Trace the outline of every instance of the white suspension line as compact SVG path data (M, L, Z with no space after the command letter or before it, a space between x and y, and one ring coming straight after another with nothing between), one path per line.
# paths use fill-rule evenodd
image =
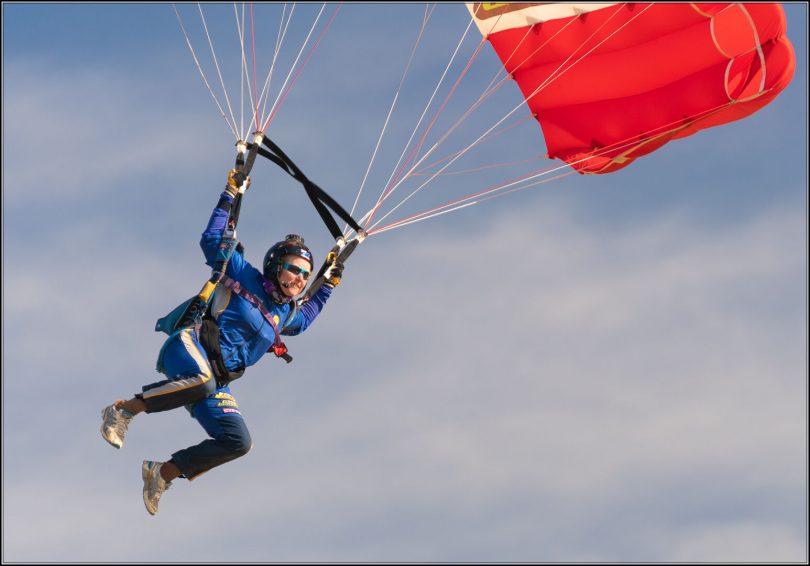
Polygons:
M521 44L528 38L533 28L529 27L524 35L516 45L507 59L495 73L487 86L483 91L481 95L448 131L440 141L440 143L446 139L452 131L453 131L465 120L488 98L508 82L511 76L505 76L499 80L498 78L501 73L506 73L505 66L512 58L516 53ZM536 49L519 64L517 65L516 69L520 67L525 61L535 54L576 20L573 20L558 31L541 46ZM498 136L504 131L513 126L509 126L500 132L496 132L486 138ZM501 16L499 16L492 25L491 29L495 28L500 20ZM439 162L450 158L459 153L457 152L440 160ZM487 38L484 37L477 50L478 52ZM518 124L526 120L524 119L516 123Z
M197 2L197 5L205 32L211 53L220 82L231 117L234 127L236 126L236 122L235 118L224 82L218 63L212 40L210 36L205 18L202 9L201 4Z
M440 139L436 144L440 144L444 143L451 134L456 129L467 119L471 116L478 107L490 96L504 85L508 81L510 77L506 76L493 86L494 83L501 71L506 70L503 66L495 75L491 81L477 101L458 119L456 123L451 126L447 131ZM536 49L524 59L521 63L517 65L516 69L522 65L534 55L538 52L554 38L575 21L577 21L573 19L559 30L550 38L542 45ZM510 55L507 59L508 60L502 64L505 65L514 55L516 53L519 46L528 36L529 32L527 32L520 41L515 47ZM605 25L613 17L618 13L618 10L611 15L611 16L599 29ZM476 51L476 55L485 42L487 38L484 38ZM540 90L536 90L531 96L534 96ZM544 89L547 84L545 84L540 86ZM460 153L466 152L469 148L469 147L464 150ZM497 24L497 20L493 25L493 29ZM566 64L567 60L561 64L561 66ZM590 36L592 37L596 32ZM559 70L559 66L558 69L553 72ZM457 153L452 155L458 155Z
M383 191L375 205L377 207L392 194L399 184L399 183L388 189L411 143L434 100L446 77L473 22L471 19L468 25L452 54L430 97L399 158L389 178L383 187ZM423 134L426 136L430 128ZM404 180L409 175L405 175L402 179ZM418 149L414 147L414 152Z
M475 201L459 205L453 208L447 210L408 220L393 224L387 227L382 228L371 233L368 235L370 236L378 234L398 228L402 227L431 218L445 214L477 204L478 201Z
M533 26L529 26L524 35L516 45L507 59L503 63L493 76L488 86L484 90L484 94L496 83L500 74L502 73L506 74L506 67L511 60L515 55L520 47L532 32ZM501 83L510 77L506 76L502 79L500 79ZM500 19L499 17L491 29L494 29L494 27ZM563 28L564 30L567 25Z
M477 100L471 106L441 138L437 143L437 146L444 142L455 129L465 120L470 117L479 106L488 98L505 84L509 78L505 76L495 85L498 75L505 72L504 66L501 66ZM482 37L481 41L468 62L468 68L479 53L486 41L486 37ZM504 64L514 55L520 45L528 36L531 30L530 28L517 45L510 56ZM495 28L503 15L499 15L493 23L491 29ZM469 25L456 49L460 46L466 36L470 26ZM444 160L449 158L457 154L450 154L452 155L442 159L437 164ZM493 137L502 132L496 132ZM512 127L510 126L503 131ZM473 24L471 19L470 24Z
M501 84L489 91L489 87L492 86L492 80L490 83L476 102L466 111L462 115L456 122L439 140L430 150L432 152L448 139L451 133L465 120L490 96L508 80L505 77L501 82ZM442 107L442 109L452 95L453 91L465 75L472 63L477 57L486 41L486 38L482 37L482 38L464 69L458 79L456 84L446 98ZM385 194L381 198L375 206L375 208L379 208L379 205L393 194L394 190L405 181L414 169L412 168L411 172L401 178L399 182ZM471 19L468 26L456 47L456 49L445 71L445 75L466 37L473 22ZM444 74L436 88L437 91L444 78ZM493 29L501 17L500 15L493 24ZM431 102L427 105L429 106L432 102L433 97L431 97ZM427 130L424 134L427 135ZM497 77L498 73L494 76ZM427 129L429 130L432 125ZM409 139L408 146L410 143Z
M433 10L428 11L427 5L419 33L412 49L390 107L366 170L350 212L351 217L354 213L360 198L364 190L365 184L369 175L386 131L411 65L418 46L420 43L427 23ZM344 235L350 234L348 222L343 231Z
M521 118L509 125L508 125L501 129L486 136L482 140L482 142L491 140L505 133L509 130L522 124L530 120L534 120L533 116L530 114L525 117ZM435 167L461 152L457 151L446 156L428 165L421 171L414 171L413 176L423 176L429 174L429 170ZM528 160L535 159L537 158L531 158ZM453 174L453 172L447 174Z
M533 92L508 113L485 132L460 152L438 171L431 176L401 201L373 225L368 230L372 230L401 206L419 192L437 176L445 170L453 163L477 144L495 128L498 126L516 111L523 106L523 104L542 90L583 59L593 51L646 11L647 7L636 15L583 55L567 68L563 68L569 60L573 57L573 53L564 61L550 74L549 78L536 88ZM605 23L591 35L591 37L608 22L609 18ZM560 69L563 69L559 74L555 75Z
M395 94L390 108L384 122L382 130L375 145L372 155L362 180L357 194L350 211L350 217L354 214L356 208L359 200L363 192L365 184L379 149L381 142L390 120L392 112L397 102L400 93L399 89ZM347 222L343 230L344 236L346 236L349 226Z
M243 11L241 29L240 35L241 39L241 60L240 65L241 69L243 90L245 85L247 86L248 95L250 104L250 112L251 116L250 123L255 125L254 130L258 129L258 123L257 108L260 103L261 97L255 98L256 94L251 86L250 79L252 75L249 69L244 47L244 34L245 30L244 19L244 1L243 3ZM243 130L241 140L247 140L248 130ZM244 102L241 107L244 108ZM239 23L237 19L237 27ZM255 50L254 55L255 58Z
M437 146L435 144L411 169L405 177L406 178L435 150ZM379 207L375 206L366 213L358 222L358 224L362 224L366 222L369 222L375 212L376 212ZM350 230L344 235L347 236L353 232L353 230ZM392 211L386 216L390 215ZM386 217L384 217L380 220L382 220Z
M289 14L287 14L287 5L285 2L283 9L278 31L271 64L267 74L259 100L263 100L261 114L262 118L261 123L264 123L265 117L267 116L266 109L269 98L270 86L275 68L281 49L286 34L290 26L295 9L296 3L291 6ZM259 126L257 123L257 130Z
M472 106L465 111L462 115L439 139L434 145L431 151L437 148L446 141L455 129L474 112L483 102L483 101L497 89L493 89L490 93L485 93L486 96L482 95ZM479 53L481 48L485 44L483 39L479 44L469 62L467 67L459 79L460 80L469 68L469 66ZM408 177L406 176L401 179L400 183ZM393 188L386 197L393 193Z
M487 131L462 150L438 171L432 175L423 183L412 192L373 225L370 229L374 228L383 220L389 216L403 204L424 188L432 180L473 147L482 139L519 109L523 106L524 102L521 103L487 130ZM431 151L436 148L435 144Z
M442 174L442 176L455 176L473 173L485 170L499 168L512 167L529 163L541 159L545 159L548 157L543 155L539 155L516 161L497 163L491 163L467 169L453 171ZM430 173L424 173L414 172L413 176L425 176Z
M556 167L514 180L485 191L479 192L402 220L377 230L369 229L369 235L377 234L417 222L466 207L545 183L575 173L573 166L603 154L636 146L639 140L634 139L620 144L613 144L599 151L572 162L567 162ZM551 179L541 179L533 182L529 182L569 167L573 168L569 171ZM661 128L660 127L643 133L647 137L645 141L652 140L667 132L651 133ZM729 102L708 113L710 115L721 111L734 103ZM454 207L447 210L441 210L448 207ZM471 202L464 202L476 199Z
M244 106L245 84L247 81L249 84L249 76L247 73L247 68L245 62L246 58L244 48L244 28L245 4L243 1L242 8L241 26L236 3L233 4L237 28L237 33L239 40L241 54L240 69L240 136L239 140L244 140L246 135L244 120Z
M453 202L416 215L375 231L374 229L386 216L390 215L393 210L377 222L369 231L371 235L408 225L485 201L532 187L554 179L543 179L532 182L528 182L582 162L609 152L619 151L624 148L635 146L640 142L636 138L620 145L614 144L580 159L531 176L501 185L497 187ZM606 41L642 14L643 10L578 59L569 67L563 68L567 60L554 72L561 70L557 76L550 75L551 79L546 81L537 88L530 96L533 96L552 82ZM660 127L644 133L649 137L641 141L649 141L661 135L665 132L650 135L653 131L660 130ZM718 112L733 103L729 103L720 107L713 112ZM423 184L406 198L410 198L424 186ZM573 174L573 169L563 175ZM450 206L454 207L447 210L441 210ZM471 202L464 202L471 199L476 199Z
M516 53L521 44L528 38L532 28L530 26L524 35L516 45L512 52L507 59L493 77L478 99L447 132L440 142L442 142L488 98L508 82L511 76L505 76L498 81L498 76L502 73L506 73L505 66L512 58ZM577 20L573 19L559 30L542 45L537 48L515 67L516 70L564 30ZM495 28L501 16L495 20L491 29ZM479 51L486 39L485 37L479 47Z
M236 140L240 139L237 131L235 125L230 123L223 109L205 76L200 63L195 52L175 4L173 3L172 5L179 23L180 27L197 68L206 87L213 99L215 104L219 110L221 115L232 132Z
M401 177L397 183L385 193L372 210L371 215L371 219L383 201L387 200L394 191L405 182L421 163L425 159L432 153L444 142L455 127L454 127L435 143L431 148L411 169L408 173ZM453 88L446 98L442 106L442 109L446 104L455 88L460 82L465 75L473 61L477 56L485 40L482 39L466 66L457 80ZM378 225L382 220L388 216L397 208L411 197L445 169L465 152L461 152L460 154L438 172L432 176L418 189L409 195L373 226ZM456 52L464 40L469 30L469 24L456 48ZM425 133L425 136L432 126L432 123ZM466 114L468 117L470 113L469 109ZM435 123L436 117L433 118ZM439 112L442 112L440 107ZM456 53L452 56L454 58ZM461 122L459 121L456 126Z
M297 65L303 52L309 41L326 6L325 2L321 7L321 8L302 45L300 50L287 75L268 115L267 120L268 121L275 111L286 88L291 76ZM263 129L268 125L265 121Z
M505 189L552 173L568 167L567 163L554 168L537 173L527 177L519 178L515 180L481 192L473 194L418 214L377 230L371 231L370 235L377 234L454 211L471 206L475 204L550 181L559 178L546 179L515 187L508 191ZM572 174L573 170L562 174L566 176Z
M544 82L535 89L530 95L526 97L526 101L533 97L550 84L558 79L569 70L575 66L595 50L627 26L652 6L651 4L641 10L641 11L619 27L568 66L565 66L571 58L575 55L576 51L604 27L619 11L618 9L596 30L586 40L582 42L578 48L549 75Z
M490 82L484 90L479 98L448 131L445 138L465 120L488 98L509 81L511 77L506 72L505 67L515 54L524 41L529 37L532 28L530 25L524 35L516 45L507 59L503 63L493 76ZM526 57L522 62L515 67L516 70L558 35L575 21L577 21L572 19L543 44ZM502 16L499 16L495 21L490 29L494 29ZM497 79L502 72L506 75L502 79ZM484 37L479 48L485 43L487 37Z
M531 30L531 27L517 44L509 58L500 67L496 72L490 82L479 97L462 115L456 122L440 139L438 144L443 143L456 128L474 113L477 108L488 98L503 86L511 77L505 76L496 83L498 77L501 73L505 73L505 66L517 50L522 43L528 36ZM469 65L478 55L486 41L486 37L483 37L471 58ZM492 24L491 30L496 27L502 16L502 13Z

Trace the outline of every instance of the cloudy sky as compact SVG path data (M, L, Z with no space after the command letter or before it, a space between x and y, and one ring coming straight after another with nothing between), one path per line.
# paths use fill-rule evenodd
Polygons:
M141 460L166 460L173 451L201 441L205 433L183 410L137 417L120 452L107 445L98 434L101 408L160 378L153 368L163 336L152 331L155 319L198 290L208 276L197 242L233 161L235 140L197 70L170 4L4 4L3 9L3 560L15 562L352 561L714 562L807 560L807 4L784 5L798 66L792 83L774 102L750 118L678 141L612 175L587 177L574 174L433 219L370 237L352 258L326 312L305 335L288 340L293 364L266 357L233 387L255 442L249 455L190 482L177 480L152 518L141 503ZM422 5L327 5L313 38L335 17L267 132L306 172L349 208L358 193L425 14ZM370 210L469 21L463 4L444 4L432 14L364 188L358 211ZM267 161L257 162L239 225L249 261L259 262L267 247L289 231L303 233L321 258L331 239L297 185ZM437 177L389 218L403 217L516 176L511 166ZM488 146L459 160L457 170L498 162L525 161L544 152L537 123L523 122ZM479 96L498 68L487 45L448 103L443 132ZM466 119L443 156L465 147L521 101L514 85L507 83L493 99L497 108ZM263 6L254 13L257 57L265 64L276 42L281 6ZM229 54L236 33L232 6L205 8L216 52ZM218 84L195 5L182 5L180 14L212 88ZM305 5L296 12L279 59L292 63L320 5ZM478 41L469 35L436 101L441 102ZM220 61L236 108L239 77L227 74L239 56ZM531 162L530 171L559 164Z

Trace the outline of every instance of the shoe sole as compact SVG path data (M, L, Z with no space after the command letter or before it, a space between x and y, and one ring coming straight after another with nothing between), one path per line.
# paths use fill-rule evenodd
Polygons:
M101 432L103 439L111 445L117 449L121 449L122 447L122 443L119 444L109 439L105 433L104 428L105 427L102 427Z
M142 477L144 482L143 497L144 502L146 509L150 515L155 515L158 509L152 510L149 503L147 483L148 481L149 471L150 471L145 460L142 466Z

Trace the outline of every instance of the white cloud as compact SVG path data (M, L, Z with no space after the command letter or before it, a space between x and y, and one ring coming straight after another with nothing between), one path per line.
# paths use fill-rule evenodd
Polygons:
M806 535L792 529L773 525L766 522L731 521L726 525L700 525L684 531L673 544L672 562L800 562L807 557L807 544Z
M239 559L262 559L269 551L257 525L308 525L316 540L274 541L273 556L317 560L465 560L480 556L519 560L610 560L737 559L750 551L763 559L791 557L802 545L792 532L790 501L802 490L806 445L805 331L801 318L806 252L795 246L805 227L801 211L773 208L751 223L707 229L678 216L632 226L618 233L580 223L574 209L552 204L533 211L500 215L472 230L414 230L407 238L371 239L353 261L325 316L304 336L288 340L296 360L290 367L266 359L233 387L255 436L252 454L188 485L183 482L163 498L161 514L171 518L204 511L213 493L224 489L247 540ZM158 376L149 373L158 340L142 335L157 313L152 274L159 273L167 293L191 286L190 266L132 247L128 254L76 265L64 251L79 232L52 250L54 262L18 262L4 292L21 299L6 311L17 332L5 361L22 371L3 378L18 400L27 398L25 379L62 390L48 358L37 359L37 323L56 308L65 328L53 350L66 361L84 336L94 335L89 358L77 363L90 371L75 381L98 389L92 370L116 374L89 397L99 406L79 417L84 431L96 437L98 411L114 390L123 395ZM132 497L112 503L137 508L138 457L160 457L203 437L192 420L176 413L137 418L124 452L113 453L98 439L90 464L103 468L111 458L121 476L98 487L89 478L51 485L45 499L102 489L109 494L128 484ZM39 531L35 548L23 530L12 537L9 557L44 559L42 539L72 550L74 560L92 557L57 534L54 524ZM7 509L16 514L43 471L20 477L19 462L7 463L14 492ZM385 538L344 546L335 530L356 536L382 521L390 526ZM78 278L84 282L81 296L59 294L63 283ZM137 324L115 325L119 305L127 304ZM37 424L29 421L10 434L15 438L37 437ZM188 547L160 555L165 559L203 558ZM98 555L120 560L133 557L112 547L98 546ZM34 457L44 471L57 465L44 453ZM93 516L84 518L88 533L101 527ZM708 544L713 533L722 533L726 546ZM744 514L735 514L730 501L746 502ZM603 538L586 533L612 523ZM95 495L84 500L101 505L105 498ZM738 542L735 532L756 531ZM163 535L150 534L156 549ZM85 250L97 256L99 244ZM407 530L415 519L424 526ZM767 498L771 509L757 508ZM156 558L144 550L139 559Z
M206 130L214 121L198 120L199 116L210 116L207 108L196 113L185 104L169 102L177 98L188 98L172 77L164 77L157 84L128 74L126 70L92 69L56 69L35 61L8 63L5 71L4 130L7 168L3 172L4 200L5 205L56 203L78 199L109 198L135 179L142 186L148 181L164 185L170 182L170 175L180 175L210 147Z
M806 412L801 375L801 339L791 340L792 322L760 318L756 310L746 310L747 293L724 305L735 280L757 281L750 293L768 293L769 286L800 274L804 259L780 243L791 240L803 220L790 212L779 212L759 224L712 235L684 225L652 226L616 237L583 231L564 210L549 211L558 220L533 226L518 216L494 224L474 240L445 239L434 258L421 240L387 250L398 261L379 270L420 261L439 289L453 288L452 297L414 293L413 272L383 277L384 293L368 292L361 281L375 276L349 270L358 280L340 289L313 342L299 348L300 357L291 368L262 365L235 387L257 441L253 453L239 465L240 484L228 492L248 520L307 522L318 532L338 523L364 529L378 515L444 516L447 540L428 545L426 553L375 545L312 547L302 555L316 559L463 559L468 544L502 558L552 560L583 556L575 530L643 505L637 494L657 503L642 525L632 511L625 527L642 529L636 552L645 560L669 560L683 555L705 560L740 556L750 548L728 537L727 554L685 542L678 548L660 541L662 529L679 541L681 505L695 506L691 513L722 514L727 503L670 493L674 485L707 496L713 489L744 500L759 490L780 501L801 488L801 452L805 439L798 423ZM530 280L549 272L568 274L547 282L537 294L516 283L505 283L506 295L481 295L477 286L457 283L481 274L465 258L495 255L502 241L530 241L543 262L518 264L521 249L505 259ZM203 477L183 495L167 494L164 504L174 515L173 505L205 505L190 494L218 488ZM801 546L778 519L764 522L761 537L785 540L788 554ZM544 552L525 522L569 538L569 544ZM592 559L623 559L622 543L592 542ZM774 359L755 345L761 340L784 341L793 361ZM368 359L348 365L330 363L333 350L369 351ZM464 540L459 528L480 516L475 543ZM604 250L621 251L627 245L634 251L618 261L601 260ZM611 311L608 322L589 324L587 312ZM141 421L141 441L148 445L156 425ZM368 329L351 327L358 312L369 313ZM715 519L706 529L733 529L724 519ZM542 502L566 506L567 511L551 514ZM560 241L571 243L569 254L554 252ZM416 546L427 534L419 529L411 535ZM259 389L270 395L266 401L252 398ZM273 373L274 386L256 381ZM438 316L436 325L423 318L428 312ZM554 296L568 297L555 310ZM484 347L488 337L496 344L491 352ZM349 325L342 339L331 336ZM443 270L431 270L440 257ZM520 289L520 299L506 300ZM500 318L508 322L485 328ZM368 303L387 306L368 310Z

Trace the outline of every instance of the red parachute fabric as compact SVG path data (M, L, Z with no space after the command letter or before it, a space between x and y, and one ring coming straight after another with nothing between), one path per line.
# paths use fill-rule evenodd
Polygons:
M564 160L581 173L594 174L614 172L671 140L692 135L698 131L746 117L772 101L791 81L795 64L793 50L785 34L786 26L782 6L771 3L724 4L592 4L508 4L476 3L467 5L482 34L490 41L505 68L516 81L543 131L549 156Z

